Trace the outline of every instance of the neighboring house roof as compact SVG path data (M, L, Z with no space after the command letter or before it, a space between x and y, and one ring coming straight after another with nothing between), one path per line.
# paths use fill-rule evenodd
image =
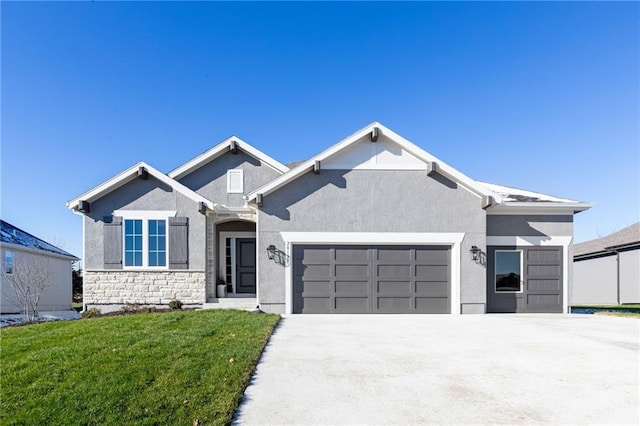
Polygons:
M232 149L232 144L235 142L238 149L248 154L281 174L289 171L289 167L286 166L262 152L236 136L232 136L208 150L168 173L168 176L174 179L180 179L197 169L205 165L221 155Z
M573 245L574 261L581 258L592 257L612 253L617 249L624 249L637 247L640 248L640 221L621 230L601 238L600 238Z
M266 184L247 195L247 201L253 201L258 194L266 195L284 186L313 169L316 161L323 161L359 142L363 138L376 130L380 133L412 155L428 164L434 164L437 168L438 173L449 178L480 196L488 196L493 194L475 181L443 162L381 124L377 122L373 122L324 151L298 165L290 171Z
M143 168L148 174L177 191L196 202L202 202L209 208L213 208L213 204L211 201L149 165L143 162L140 162L136 164L87 192L73 199L67 203L67 207L74 210L78 210L81 201L92 202L104 196L136 178L140 169Z
M79 260L77 257L39 238L34 236L11 224L3 220L0 220L0 241L4 244L22 247L31 250L43 251L60 256L75 260Z

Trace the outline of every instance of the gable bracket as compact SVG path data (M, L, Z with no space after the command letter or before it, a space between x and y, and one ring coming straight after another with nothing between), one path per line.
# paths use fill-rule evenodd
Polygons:
M483 196L482 199L482 208L485 209L489 208L497 204L495 198L492 196Z
M263 203L263 195L261 193L257 193L259 194L256 194L256 198L255 198L257 206L260 207L262 207Z
M320 174L321 166L321 161L318 160L314 162L314 165L313 170L314 174Z
M148 178L148 170L144 167L140 166L142 167L139 167L137 172L137 176L144 180L147 180Z
M432 174L437 173L438 167L438 166L437 162L433 161L429 161L431 162L427 162L426 169L428 177L429 176L434 175Z
M234 140L230 142L230 150L233 155L239 154L238 153L238 142Z
M374 127L371 132L371 142L377 142L380 132L379 128L378 127Z

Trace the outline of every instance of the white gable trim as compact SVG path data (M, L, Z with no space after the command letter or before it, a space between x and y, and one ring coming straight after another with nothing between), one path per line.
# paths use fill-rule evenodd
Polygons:
M319 154L304 162L290 171L257 189L246 196L247 201L251 201L255 199L258 194L266 195L287 184L313 169L314 165L316 161L322 161L333 156L343 150L369 136L376 126L385 137L398 145L404 150L415 157L427 163L435 162L438 166L438 172L451 179L480 197L490 195L496 197L495 193L478 184L473 180L449 166L409 141L377 122L374 122L341 141Z
M208 150L168 173L168 176L174 179L180 179L185 176L212 161L216 158L229 151L232 142L236 142L239 149L253 157L281 174L289 171L289 168L249 144L236 136L231 136L219 144Z
M129 168L87 192L67 203L67 207L73 210L77 210L81 201L91 202L96 200L119 188L129 182L137 178L138 171L140 167L144 167L147 171L149 175L157 179L166 185L196 202L202 202L209 208L213 208L213 203L204 197L157 170L144 162L140 162Z
M291 259L293 254L291 244L400 244L423 245L445 245L451 247L451 314L460 314L461 256L461 244L466 233L404 233L382 232L279 232L285 244L286 259ZM285 264L285 313L292 314L293 310L293 267L290 261Z

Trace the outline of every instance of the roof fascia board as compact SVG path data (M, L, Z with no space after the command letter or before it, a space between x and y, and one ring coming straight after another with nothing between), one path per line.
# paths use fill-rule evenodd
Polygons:
M0 246L9 248L14 250L18 250L31 253L52 256L50 257L55 257L67 260L72 260L76 261L81 259L73 255L69 254L70 255L65 255L58 253L51 252L46 250L32 248L17 244L5 242L0 242Z
M313 168L316 161L322 161L345 149L369 134L376 127L380 128L382 134L416 157L426 162L436 162L438 165L438 172L452 179L478 196L492 195L497 197L497 195L478 184L473 180L449 166L411 142L397 134L378 122L374 122L349 136L322 152L302 163L290 171L245 196L248 202L254 200L257 194L261 194L266 195L300 176Z
M487 215L503 215L542 214L561 214L572 215L576 213L584 211L592 207L593 205L589 203L583 203L577 202L573 203L555 202L510 202L506 203L500 204L487 208Z
M87 192L67 203L67 207L71 209L76 209L81 200L91 202L96 200L120 187L134 179L137 175L138 167L144 167L150 175L196 202L202 202L210 208L213 208L213 203L199 194L183 185L144 162L138 163Z
M227 152L232 141L236 141L239 148L243 151L281 174L287 172L289 168L236 136L231 136L212 148L199 155L168 173L168 176L174 179L180 179L190 173L214 160L218 157Z

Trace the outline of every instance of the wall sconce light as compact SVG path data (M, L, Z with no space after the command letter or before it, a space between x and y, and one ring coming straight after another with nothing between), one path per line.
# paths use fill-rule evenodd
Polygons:
M478 261L480 257L481 249L474 245L473 245L470 250L472 258L473 261L476 262Z
M271 246L268 246L266 250L267 250L268 259L271 260L273 260L276 250L276 247L273 245L269 245Z

